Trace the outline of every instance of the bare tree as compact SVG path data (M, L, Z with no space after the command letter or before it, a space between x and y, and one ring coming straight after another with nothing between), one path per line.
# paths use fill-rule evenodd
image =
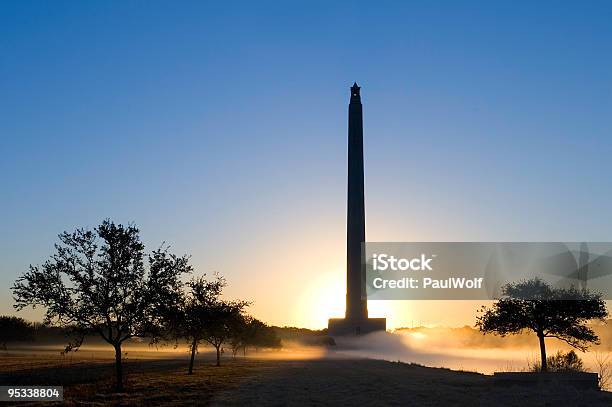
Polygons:
M106 219L102 224L93 230L78 229L72 233L65 232L59 235L60 242L55 245L55 253L41 266L30 266L29 271L23 274L12 287L17 311L29 305L46 307L45 323L69 328L74 336L67 346L66 351L78 349L86 335L98 334L115 349L116 391L123 391L122 342L134 337L146 337L154 338L160 333L161 317L160 310L180 299L180 275L191 271L187 256L179 257L169 253L166 249L158 249L148 256L148 272L144 263L144 246L140 239L139 231L135 225L123 226Z
M595 361L597 368L599 379L599 387L604 390L609 390L612 386L612 359L611 354L607 353L595 352Z

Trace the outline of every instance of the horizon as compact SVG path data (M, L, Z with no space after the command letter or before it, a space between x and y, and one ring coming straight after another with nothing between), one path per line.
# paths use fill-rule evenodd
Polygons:
M0 239L0 312L40 321L42 310L14 312L10 286L29 264L40 264L51 254L58 233L80 227L93 228L105 218L138 225L148 251L167 241L176 254L191 254L196 275L218 272L228 280L226 297L253 300L252 314L271 325L324 328L328 318L344 315L346 259L346 152L349 88L355 80L360 86L364 112L366 241L612 241L612 221L607 214L612 192L605 189L608 157L612 149L612 46L611 5L603 2L584 7L571 3L501 5L484 2L390 5L385 10L365 3L319 3L314 7L265 3L231 8L186 1L180 8L157 2L144 7L138 2L103 4L6 2L0 6L0 51L12 57L0 60L0 135L3 229ZM412 325L473 326L476 310L484 301L369 301L370 317L387 317L389 328Z

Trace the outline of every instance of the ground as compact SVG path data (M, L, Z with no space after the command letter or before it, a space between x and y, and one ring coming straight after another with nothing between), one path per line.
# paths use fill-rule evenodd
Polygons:
M604 392L579 392L570 388L556 389L527 389L521 388L501 389L493 385L491 376L380 360L339 358L306 358L298 360L250 357L238 358L225 357L221 367L214 367L210 355L206 354L197 361L194 375L186 375L186 359L176 354L150 360L144 356L128 355L126 366L127 393L123 394L112 393L112 380L113 366L109 358L86 353L78 356L61 358L54 353L39 354L11 352L0 357L0 383L15 385L64 384L65 405L207 405L224 406L269 405L393 405L438 406L461 405L503 406L612 405L612 394Z

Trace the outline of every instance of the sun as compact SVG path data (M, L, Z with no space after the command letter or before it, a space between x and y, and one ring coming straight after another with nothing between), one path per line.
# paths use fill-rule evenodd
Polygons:
M313 329L319 329L326 328L328 323L328 319L334 317L343 317L345 310L345 297L346 289L345 272L340 270L335 270L321 273L312 279L308 285L303 290L298 300L294 320L302 327Z
M292 319L296 326L312 329L322 329L327 327L329 318L344 318L345 314L346 282L346 270L333 270L321 273L314 277L307 286L303 288L302 293L297 299ZM387 329L392 329L398 326L410 326L410 313L405 301L368 301L369 317L387 317Z

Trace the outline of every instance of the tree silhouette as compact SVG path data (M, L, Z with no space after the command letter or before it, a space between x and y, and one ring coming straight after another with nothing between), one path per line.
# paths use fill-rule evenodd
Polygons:
M208 342L215 347L217 354L217 366L220 366L220 358L221 346L228 338L232 327L236 326L238 320L243 318L242 312L249 302L241 301L225 301L220 298L223 289L226 285L226 280L216 274L210 281L204 276L194 278L186 284L189 289L175 307L166 309L166 329L178 340L185 338L189 341L191 355L187 374L193 374L195 356L202 341Z
M189 291L168 315L168 330L178 339L185 338L189 340L191 355L188 370L188 374L193 374L194 359L200 343L204 337L204 330L208 321L210 304L216 302L226 284L224 279L216 274L215 279L208 281L204 276L193 279L187 283Z
M34 328L33 324L19 317L2 315L4 316L0 316L0 348L6 350L7 346L7 343L11 342L30 341L34 339L35 328Z
M208 309L207 322L204 331L204 335L203 339L215 348L216 352L216 366L220 366L221 346L230 339L233 333L233 328L240 323L241 318L243 318L242 313L248 302L242 301L231 301L219 300L209 305Z
M255 319L249 315L241 315L240 317L235 319L232 324L231 329L231 333L229 341L232 351L233 358L241 350L241 348L246 356L246 348L248 340L251 335L251 331L252 321Z
M553 337L559 339L575 348L585 351L591 343L598 343L599 339L593 330L586 325L589 320L596 319L603 320L608 314L605 303L599 294L584 290L555 288L538 278L520 282L506 284L502 289L502 298L498 299L491 308L481 307L482 314L477 317L476 326L484 333L493 333L502 336L521 333L525 330L532 331L538 336L541 356L541 371L547 371L547 361L545 345L545 337Z
M178 257L161 248L148 255L148 272L144 264L144 246L140 239L139 230L133 225L125 226L106 220L92 231L79 229L72 233L65 232L59 235L60 243L55 245L55 253L41 266L30 266L29 271L23 274L12 287L17 311L29 305L46 307L45 323L69 328L73 337L66 347L66 351L77 350L87 334L98 334L115 349L116 391L123 391L122 353L121 348L124 341L134 337L145 337L156 338L161 329L161 317L160 310L180 299L180 275L191 271L187 256Z
M245 315L241 318L236 319L234 324L231 328L231 333L229 342L232 348L232 352L235 357L241 348L246 356L246 347L265 348L277 348L281 346L281 340L273 329L261 321L249 315Z

